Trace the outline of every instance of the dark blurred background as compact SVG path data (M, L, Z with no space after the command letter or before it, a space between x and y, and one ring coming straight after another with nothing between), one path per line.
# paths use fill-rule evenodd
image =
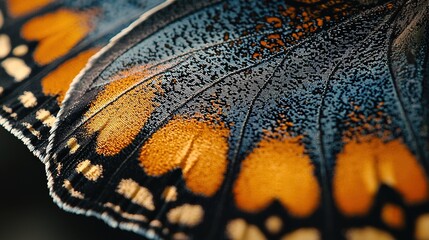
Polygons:
M124 240L145 239L135 234L108 227L104 222L93 217L86 217L69 213L62 210L54 204L48 192L44 166L37 158L32 155L23 143L1 127L0 129L0 240L102 240Z

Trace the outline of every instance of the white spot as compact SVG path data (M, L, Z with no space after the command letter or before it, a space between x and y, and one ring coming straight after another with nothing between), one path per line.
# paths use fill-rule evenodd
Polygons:
M9 36L5 34L0 34L0 58L2 58L6 57L9 53L11 49L11 45Z
M73 154L79 149L80 145L78 143L77 139L74 137L70 138L67 142L67 146L68 146L70 150L70 154Z
M130 200L134 203L146 208L151 211L155 210L155 207L153 201L153 197L150 191L146 188L141 186L136 182L131 179L122 179L117 188L116 192L117 192Z
M347 230L346 235L346 239L349 240L394 240L394 238L388 233L384 231L368 226L369 227L360 228L356 228Z
M43 123L43 125L47 126L48 127L52 127L54 124L56 120L57 119L53 116L51 114L48 110L44 109L41 109L36 112L36 119L37 119Z
M64 188L68 190L69 194L73 197L81 199L84 199L84 195L80 192L75 190L72 185L70 181L68 180L64 180L63 185Z
M100 165L95 165L91 164L90 160L85 160L83 161L82 161L77 165L76 170L77 173L82 173L85 177L86 178L91 181L96 181L102 176L103 170L102 166Z
M170 223L183 225L185 226L192 227L198 225L202 220L204 215L204 211L202 207L198 205L185 204L172 209L167 213L167 218Z
M24 61L18 58L11 57L6 59L1 63L1 65L9 75L15 78L15 80L19 82L23 80L29 76L31 72L31 68L26 65Z
M163 198L166 202L173 202L177 200L177 190L175 186L167 186L163 192L162 196Z
M429 239L429 214L426 214L419 216L417 220L416 221L415 234L415 238L418 240L425 240Z
M24 56L26 53L27 55L28 49L27 45L22 45L24 44L20 45L14 48L12 52L15 56Z
M18 97L18 99L22 104L25 108L31 108L36 106L37 104L37 99L32 92L26 91L24 91L23 94Z
M37 138L40 139L41 137L41 133L35 129L33 127L30 123L24 122L21 124L26 127L28 131L30 131L32 135L33 135Z
M297 230L296 230L291 233L287 234L280 239L282 240L320 240L321 238L320 234L318 230L313 228L302 228Z

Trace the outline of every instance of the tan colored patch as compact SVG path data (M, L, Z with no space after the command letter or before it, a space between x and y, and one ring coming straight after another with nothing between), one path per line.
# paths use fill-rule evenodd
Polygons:
M229 222L226 228L226 232L228 237L232 240L266 240L265 236L264 235L257 226L249 224L244 220L242 219L234 219Z
M173 240L189 240L190 238L189 236L182 232L178 232L178 233L173 234Z
M138 183L131 179L122 179L117 188L116 192L122 195L128 199L132 202L152 211L155 210L155 205L154 205L152 193L148 189L144 187L139 185Z
M90 118L88 122L85 126L89 134L98 133L96 151L99 155L112 156L117 154L131 143L143 127L156 105L152 100L160 90L160 82L159 78L141 84L128 91L129 88L138 84L143 80L150 76L152 72L141 67L137 67L129 71L119 73L115 80L104 88L90 105L89 110L85 113L85 117Z
M420 215L417 219L416 221L415 232L415 238L418 240L425 240L429 239L429 213L425 213L427 214Z
M32 92L26 91L24 91L23 94L18 97L18 99L22 104L25 108L31 108L37 106L37 99Z
M0 10L0 30L3 26L4 22L4 17L2 12Z
M366 137L348 142L341 153L337 155L337 160L333 182L333 192L334 198L341 212L347 215L363 215L367 213L372 205L374 197L382 183L386 184L395 189L402 194L406 203L411 204L421 203L427 199L428 193L428 184L423 170L415 158L403 142L399 139L384 143L380 138L374 137Z
M12 16L16 17L20 17L36 11L54 2L54 0L30 0L32 1L24 0L7 0L7 4L9 12Z
M175 224L183 225L189 227L193 227L201 223L202 219L203 221L204 212L203 208L199 205L184 204L184 205L179 206L170 210L167 214L167 218L170 223Z
M109 208L122 216L128 219L136 221L146 222L148 221L146 217L147 216L145 216L141 214L133 214L123 211L120 206L114 204L109 202L108 202L103 205L108 208Z
M153 220L148 224L152 227L161 228L162 226L162 222L158 220Z
M33 54L33 57L36 63L40 65L45 65L50 63L65 55L82 40L85 38L92 29L91 23L91 16L94 12L79 12L66 9L60 9L56 11L32 18L22 27L21 34L23 38L29 41L38 41L38 44Z
M11 49L11 45L9 36L5 34L0 34L0 58L2 58L6 57L9 53Z
M173 202L177 200L177 194L178 196L177 189L175 186L169 186L167 187L166 187L162 195L162 198L167 202Z
M41 134L38 130L34 129L34 128L30 123L24 122L23 121L22 125L25 126L28 131L30 131L30 133L34 136L39 139L41 138Z
M305 217L311 215L319 205L320 195L319 185L314 174L314 167L311 162L310 158L305 152L304 146L300 143L301 137L286 137L283 139L274 139L264 138L259 144L248 156L242 163L241 170L233 188L236 203L239 208L248 212L257 212L265 208L275 200L278 200L292 214L299 217Z
M400 228L404 227L405 223L405 218L404 213L401 207L397 205L388 203L383 206L381 213L381 218L385 224L386 223L389 226L393 228Z
M0 86L0 96L3 94L4 90L4 88Z
M28 53L28 47L25 45L20 45L16 47L12 50L13 55L18 56L23 56Z
M102 176L103 172L103 167L100 165L94 165L89 161L91 160L85 160L83 161L82 161L77 165L76 170L77 173L82 173L85 177L86 178L91 181L96 181Z
M79 149L80 145L79 146L78 141L75 137L71 137L67 142L67 145L70 150L70 154L74 154Z
M84 197L83 193L80 192L74 189L70 181L68 180L64 180L63 185L64 188L68 190L69 194L73 197L80 199L84 199Z
M265 224L266 229L272 234L276 234L281 231L281 230L283 226L283 222L281 218L277 216L270 216L270 217L266 219Z
M176 168L181 168L183 176L185 180L187 188L194 193L209 196L214 195L220 187L223 181L227 165L227 155L228 147L227 138L229 134L229 130L223 125L215 125L208 121L201 121L194 119L185 119L180 117L176 117L154 134L152 136L141 149L139 160L146 173L152 176L160 176Z
M43 123L43 125L47 126L48 127L52 127L54 124L56 120L56 118L52 115L51 114L48 110L44 109L41 109L36 112L36 119L37 119Z
M320 233L317 229L311 228L302 228L297 230L296 230L291 233L287 234L280 239L282 240L320 240L321 238Z
M29 76L31 72L31 68L27 66L25 62L21 59L13 57L9 57L2 62L1 65L4 69L8 75L14 77L15 81L19 82L23 80Z
M80 71L84 68L88 61L90 57L94 55L99 49L97 48L93 48L88 50L87 50L80 53L76 56L68 60L63 63L57 68L44 77L41 82L43 93L50 96L56 96L58 103L60 106L69 88L72 81Z
M393 236L386 232L375 228L373 227L366 227L362 228L358 228L352 229L347 230L346 235L346 239L349 240L394 240Z

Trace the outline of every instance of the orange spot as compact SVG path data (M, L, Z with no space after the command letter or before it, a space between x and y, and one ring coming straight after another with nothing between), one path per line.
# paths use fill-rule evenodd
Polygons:
M57 101L59 105L60 105L64 98L66 93L68 90L71 83L74 78L85 66L89 58L95 54L99 49L97 48L94 48L87 50L61 64L58 68L50 72L47 76L43 78L41 82L43 93L46 95L57 96Z
M159 86L160 80L156 78L141 84L128 91L127 90L149 76L151 72L146 69L140 68L135 69L118 74L117 79L105 87L91 104L89 110L85 113L85 117L90 118L88 122L85 126L89 134L93 134L98 132L96 151L99 155L112 156L117 154L131 143L144 125L147 120L154 109L156 104L151 101L161 90Z
M277 200L294 215L300 217L304 217L313 213L317 208L320 198L320 192L317 180L314 174L314 167L311 163L309 156L304 153L304 147L300 142L301 137L287 137L283 139L263 139L248 157L243 161L240 172L233 189L237 206L241 209L248 212L257 212L267 207L272 201Z
M379 137L363 137L365 138L355 139L346 144L342 152L337 155L337 162L333 182L334 190L333 188L334 197L340 210L347 215L362 215L368 212L373 203L373 199L381 184L385 184L397 190L408 204L414 204L422 202L427 199L428 191L427 181L423 170L412 154L407 148L399 139L388 142L383 142Z
M387 204L383 206L381 213L381 217L384 222L389 226L393 228L401 228L403 227L405 223L403 210L398 206L393 204Z
M282 26L282 20L280 18L276 17L267 17L266 20L268 23L273 24L274 27L277 28L283 27Z
M185 180L187 188L196 194L211 196L215 194L222 184L227 164L227 155L228 147L227 138L229 134L229 130L223 125L216 125L206 121L200 121L193 119L184 119L179 117L172 120L165 126L156 132L141 149L139 160L146 173L152 176L160 176L176 168L181 168L183 176Z
M44 7L53 2L55 1L53 0L30 0L32 1L24 0L7 0L7 4L9 12L12 16L16 17L20 17L36 11Z
M46 65L68 53L72 48L85 38L92 28L90 24L92 12L78 12L65 9L59 9L57 11L33 18L26 23L23 27L21 33L24 38L29 41L37 41L39 42L36 49L33 54L33 57L36 62L41 65Z

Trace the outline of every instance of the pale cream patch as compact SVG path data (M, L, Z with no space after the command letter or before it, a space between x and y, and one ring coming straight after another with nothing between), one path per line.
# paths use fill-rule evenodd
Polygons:
M24 122L23 121L22 125L27 128L28 131L37 138L40 139L41 137L41 133L35 129L33 127L30 123Z
M418 217L418 218L416 221L415 234L415 238L418 240L425 240L429 239L429 213L427 213Z
M311 228L302 228L297 230L296 230L291 233L287 234L280 239L282 240L320 240L321 238L320 233L317 229Z
M128 199L132 202L152 211L155 210L155 206L153 201L153 197L149 189L139 185L138 183L131 179L122 179L117 188L116 192L122 195Z
M104 207L106 207L114 211L124 217L130 220L145 222L149 221L148 220L145 215L139 214L133 214L123 211L120 206L114 204L109 202L108 202L104 204Z
M12 52L14 54L12 55L19 56L23 56L28 53L28 46L23 44L21 45L20 45L14 48Z
M2 95L4 91L4 88L0 86L0 95Z
M94 165L89 161L91 160L85 160L83 161L82 161L77 165L76 170L77 173L82 173L85 177L86 178L91 181L96 181L102 176L103 172L103 167L100 165Z
M62 163L58 163L56 168L57 172L57 176L60 176L61 172L63 166Z
M226 232L228 237L232 240L266 240L266 238L262 232L261 232L257 226L249 224L245 221L242 219L234 219L229 222L226 228Z
M153 220L148 224L152 227L161 228L162 226L162 222L158 220Z
M167 214L167 218L170 223L183 225L185 226L192 227L198 225L203 220L204 212L203 208L199 205L184 204L184 205L179 206L170 210Z
M31 108L37 106L37 99L32 92L26 91L24 91L23 94L18 97L18 99L25 108Z
M17 114L13 112L13 109L4 105L2 107L3 111L5 111L5 112L10 114L10 118L11 117L15 119L17 119Z
M50 111L49 111L45 109L41 109L36 112L36 119L37 119L43 123L43 125L47 126L48 127L52 127L54 124L56 120L56 118L52 115L51 115Z
M384 231L371 227L367 226L369 227L360 228L356 228L347 230L346 235L346 239L349 240L394 240L394 238L388 233Z
M5 34L0 34L0 58L2 58L6 57L9 53L11 49L11 45L9 36Z
M14 80L19 82L23 80L29 76L31 72L31 68L27 66L25 62L21 59L13 57L9 57L2 62L1 65L9 75L15 78L16 79Z
M162 194L162 198L167 202L173 202L177 200L177 194L178 196L177 189L175 186L167 186L163 192Z
M276 216L270 216L270 217L266 219L265 224L266 229L271 233L274 234L279 233L283 226L283 223L280 217Z
M67 145L70 150L70 154L73 154L79 149L80 145L78 143L77 139L74 137L70 138L67 142Z
M64 180L63 185L64 188L68 190L69 194L73 197L80 199L84 199L84 197L83 193L80 192L74 189L70 181L68 180Z

